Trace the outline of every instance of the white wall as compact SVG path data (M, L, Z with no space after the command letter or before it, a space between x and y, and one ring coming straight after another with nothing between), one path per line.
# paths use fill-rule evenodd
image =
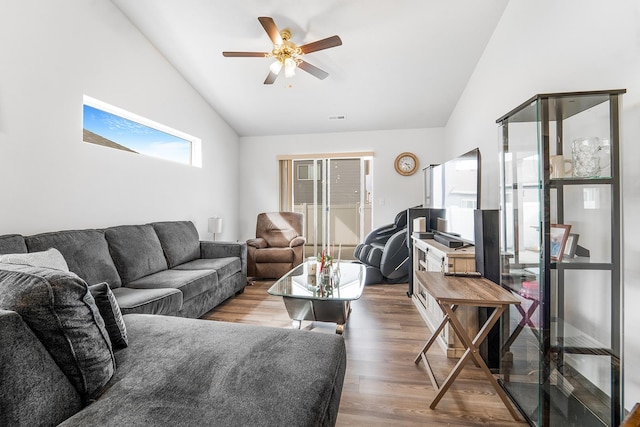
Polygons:
M220 238L237 239L238 179L238 136L108 0L89 0L85 1L3 0L0 4L0 232L27 234L73 228L103 227L127 223L134 224L160 220L186 219L194 221L202 237L208 237L206 218L215 215L224 218L224 230ZM82 142L82 111L83 93L202 139L203 167L197 168L176 164Z
M340 133L251 137L242 137L240 153L241 159L240 169L242 170L240 211L241 233L243 238L255 237L255 227L256 217L259 212L278 210L278 172L277 155L283 155L342 152L374 152L373 167L374 180L373 185L373 227L390 223L398 212L406 208L422 204L422 168L432 163L439 163L447 159L443 157L444 145L444 128L432 129L398 130ZM394 167L394 161L397 155L405 151L413 152L418 156L420 164L418 173L407 177L396 174Z
M498 206L498 136L495 120L537 93L596 90L626 88L628 92L623 96L622 155L625 244L624 272L625 360L625 407L631 408L634 402L640 401L640 366L635 362L640 356L640 335L636 332L640 319L640 311L637 307L640 300L640 224L636 219L640 203L640 143L640 26L640 3L636 0L618 0L605 2L600 0L542 0L534 1L512 0L509 4L451 117L446 127L447 145L450 151L461 152L479 143L483 156L483 208L494 208Z

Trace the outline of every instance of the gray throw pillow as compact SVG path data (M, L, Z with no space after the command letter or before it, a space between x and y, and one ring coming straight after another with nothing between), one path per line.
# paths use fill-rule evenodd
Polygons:
M125 325L120 308L114 295L107 283L103 282L95 285L89 286L89 289L104 321L112 346L114 350L125 348L128 346L128 339Z
M75 274L47 268L33 267L24 265L0 264L0 308L17 312L42 343L86 403L98 396L115 371L115 359L107 332L102 318L86 283Z
M0 255L0 263L17 264L39 267L50 268L66 272L70 272L68 266L62 254L56 248L50 248L46 250L38 252L11 254Z

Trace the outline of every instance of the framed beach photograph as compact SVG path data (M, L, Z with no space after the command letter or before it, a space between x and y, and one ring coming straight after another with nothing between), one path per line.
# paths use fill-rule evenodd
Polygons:
M566 243L570 233L571 225L561 224L551 224L550 233L550 259L554 261L561 261L564 253Z
M563 252L563 256L569 258L574 258L576 253L576 250L578 242L579 235L574 233L569 233L565 245Z

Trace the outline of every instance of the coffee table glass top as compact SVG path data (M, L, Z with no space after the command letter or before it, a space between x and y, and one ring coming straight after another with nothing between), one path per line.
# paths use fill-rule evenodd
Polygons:
M322 300L349 301L359 299L362 294L364 288L366 269L364 265L356 263L340 262L340 282L338 286L335 286L332 292L321 292L316 285L319 283L319 278L315 275L308 275L308 263L302 263L275 282L267 292L271 295L302 299L317 300Z

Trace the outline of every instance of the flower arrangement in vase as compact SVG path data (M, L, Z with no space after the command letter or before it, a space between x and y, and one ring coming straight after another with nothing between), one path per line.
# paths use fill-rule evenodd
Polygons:
M331 255L334 253L335 245L332 250L328 252L324 249L318 257L318 261L320 264L319 275L320 273L320 285L327 288L332 288L339 285L340 279L340 268L339 268L341 249L341 243L338 250L338 257L334 268L334 257Z
M320 279L320 283L321 287L325 287L330 286L331 272L331 268L333 257L327 253L324 249L321 254L318 258L318 262L320 263L319 271Z

